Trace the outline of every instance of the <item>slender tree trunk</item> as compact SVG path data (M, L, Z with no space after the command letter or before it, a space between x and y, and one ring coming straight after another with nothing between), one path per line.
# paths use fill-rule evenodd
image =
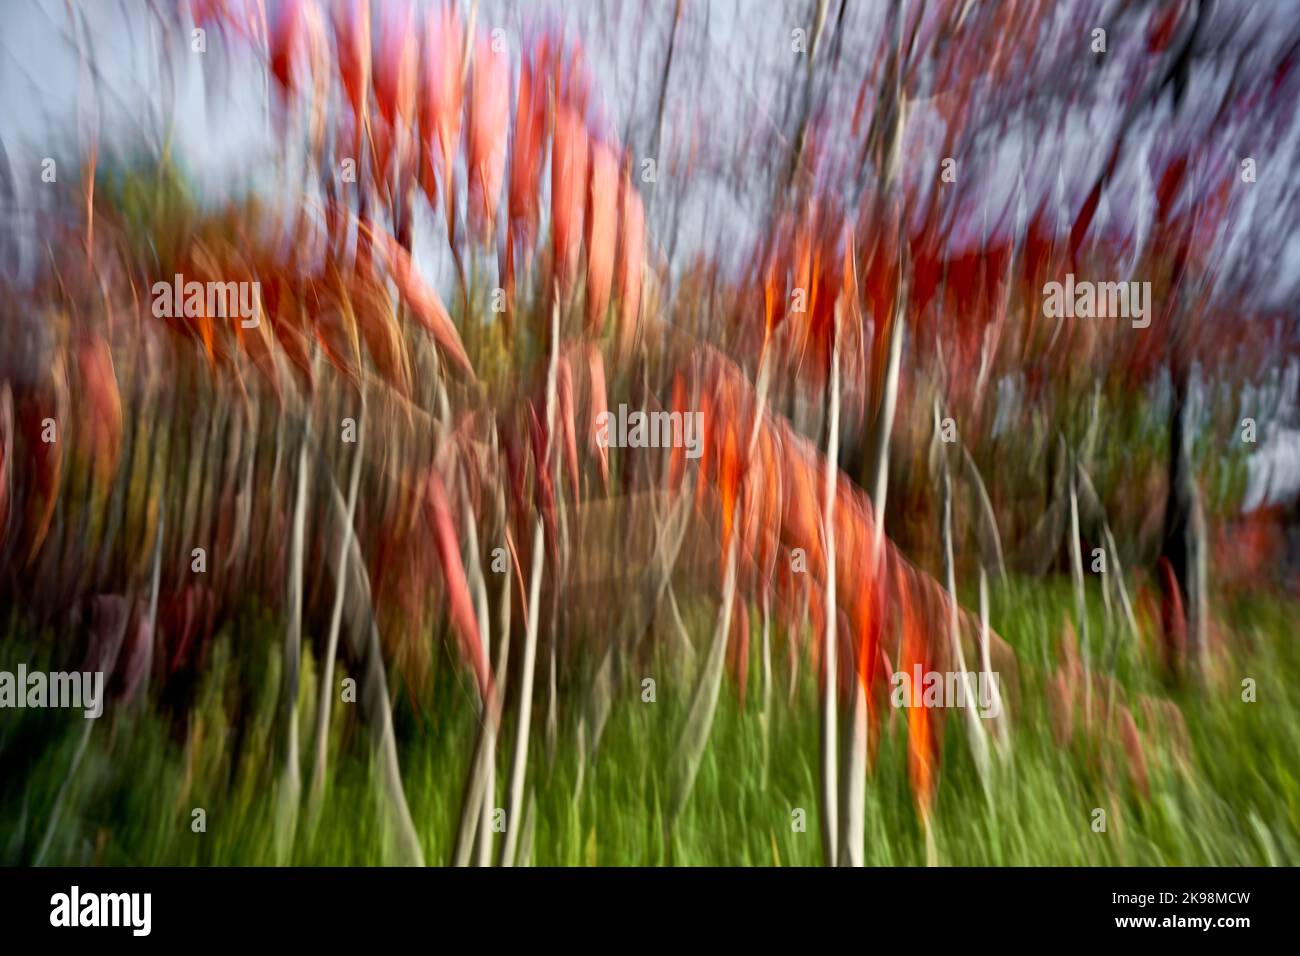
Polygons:
M490 859L492 841L491 818L491 802L494 785L496 726L500 710L500 683L502 679L502 651L498 655L494 676L480 702L479 725L470 773L466 785L453 855L453 865L466 866L473 850L477 859ZM490 634L490 618L475 519L468 496L463 495L466 541L466 566L485 660L491 659ZM508 598L508 573L502 596Z
M484 711L476 739L475 753L464 791L456 840L453 848L452 865L460 867L469 865L472 859L476 866L490 866L492 839L491 819L495 794L495 763L496 743L506 688L509 658L510 624L510 573L508 569L503 579L500 613L501 636L494 668L495 677Z
M1168 488L1161 553L1171 565L1186 617L1187 665L1192 674L1198 674L1204 664L1205 646L1206 595L1205 590L1206 572L1204 519L1191 458L1192 430L1190 420L1190 367L1186 359L1178 359L1171 370L1173 389L1171 403L1170 446L1168 466Z
M423 854L404 793L392 722L391 709L377 627L372 618L366 649L366 693L381 761L383 782L398 831L398 859L401 865L424 866ZM353 554L353 564L359 557Z
M824 678L822 705L821 740L822 803L821 828L824 857L827 866L838 866L839 817L838 746L838 620L834 515L839 473L838 463L840 398L838 325L840 309L836 306L832 325L828 387L827 446L824 475L823 533L825 560L825 622L823 648ZM860 852L856 863L861 863Z
M963 683L966 705L963 709L973 758L987 795L991 793L989 754L988 742L977 711L976 689L972 686L961 641L960 614L956 591L952 512L953 508L951 475L945 455L943 469L943 526L945 582L947 591L948 623L951 652ZM935 426L939 426L937 401L935 407Z
M814 67L826 18L828 0L814 0L812 31L809 48L806 55L806 63L804 93L799 122L794 139L785 184L787 189L795 183L804 150L808 125L813 112L815 77Z
M667 92L673 63L678 29L683 13L683 0L676 0L673 23L671 29L668 48L662 74L657 106L655 132L648 154L658 168L663 158L659 155L662 145L662 135L664 123ZM646 198L646 221L649 222L650 213L657 191L652 189Z
M301 788L298 707L301 655L304 547L307 498L310 492L307 451L310 416L304 414L298 446L296 484L289 550L285 643L284 647L283 704L286 733L285 761L277 816L276 843L277 864L284 865L289 861L296 829Z
M1136 637L1139 632L1136 616L1125 581L1124 568L1116 541L1109 525L1104 508L1088 473L1081 464L1076 469L1080 490L1084 504L1091 509L1101 527L1108 561L1108 576L1112 579L1118 595L1120 606L1130 637Z
M508 674L511 628L511 570L507 561L507 570L503 573L498 615L500 634L495 671L497 676L493 690L497 703L496 707L488 711L490 718L485 726L484 752L485 770L484 792L482 798L482 816L475 863L481 867L490 866L493 846L492 839L491 818L495 809L496 789L496 747L500 723L501 705L504 699ZM504 519L504 499L500 507Z
M722 603L706 659L694 692L684 731L672 758L669 777L673 782L673 794L669 817L669 829L673 826L688 801L713 722L723 674L727 641L731 626L736 587L737 548L738 528L733 528L727 547Z
M896 410L904 330L901 287L890 330L890 344L880 402L874 425L873 446L868 484L874 515L873 541L868 581L874 582L880 572L885 530L884 523L888 485L891 435ZM868 735L866 690L856 678L850 685L849 713L851 720L844 748L843 798L841 846L844 864L859 867L865 861L865 784Z
M535 519L532 546L528 612L525 628L519 706L506 810L506 834L500 857L500 866L513 866L522 828L521 812L524 806L524 789L529 742L536 657L537 636L540 612L540 590L544 557L544 529L540 515Z
M1077 616L1079 624L1080 656L1084 675L1084 713L1086 721L1091 713L1091 684L1092 650L1087 613L1079 527L1075 469L1071 468L1069 477L1070 533L1070 550Z
M996 514L984 483L972 455L963 442L962 447L963 459L974 486L976 495L987 532L987 543L991 552L992 564L1002 585L1007 584L1007 575L1004 554L997 522Z
M668 819L670 831L689 798L702 754L712 728L725 660L725 651L731 626L736 587L738 518L726 546L722 605L711 643L694 693L686 724L672 760L669 777L673 782L673 796ZM748 465L753 462L766 411L770 377L769 346L765 341L760 357L756 387L757 397L744 459L747 473L752 473Z
M373 743L380 768L379 781L397 831L399 865L423 866L423 854L403 789L380 639L366 569L354 527L346 521L347 505L337 484L327 472L327 492L330 498L330 508L344 530L349 546L347 564L336 573L347 575L349 592L355 595L349 617L349 629L353 651L362 660L361 699L366 720L372 728Z
M327 769L329 736L332 703L335 692L334 678L338 641L346 595L351 537L354 523L365 437L364 404L357 423L357 439L352 456L344 527L340 528L339 554L336 575L336 590L323 664L316 722L316 748L309 799L309 818L314 820L319 812Z
M762 740L761 788L766 792L769 776L773 689L773 679L771 649L771 597L765 592L762 599L762 622L761 641L763 690L762 695L762 711L760 717Z
M540 610L540 595L544 556L544 526L539 513L534 523L528 605L522 666L519 708L506 812L506 836L501 850L500 866L513 866L521 837L522 821L519 817L524 807L524 788L528 751ZM559 323L559 289L553 298L546 391L547 460L537 463L538 470L548 468L551 456L556 454L555 426L560 328Z
M490 685L489 692L481 701L480 714L482 732L484 736L484 774L483 791L478 797L480 812L476 841L479 858L490 858L492 840L491 817L491 796L494 789L496 722L498 715L493 712L493 702L497 697L496 688ZM464 494L467 561L484 661L492 660L490 631L491 621L488 605L486 584L482 571L481 555L474 515L468 496Z

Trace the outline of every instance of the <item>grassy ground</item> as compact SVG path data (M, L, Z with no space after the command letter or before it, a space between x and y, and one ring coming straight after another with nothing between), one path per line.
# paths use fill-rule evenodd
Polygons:
M995 594L993 624L1018 651L1022 696L1007 754L985 794L957 721L949 721L934 823L934 845L940 864L1211 865L1300 863L1300 652L1292 635L1296 603L1253 599L1226 612L1234 653L1210 687L1182 690L1165 686L1135 646L1118 644L1113 672L1125 691L1172 698L1185 716L1191 754L1180 762L1167 739L1146 739L1151 786L1144 797L1089 744L1057 745L1048 721L1046 681L1056 663L1063 616L1072 603L1067 585L1033 583ZM264 864L273 860L280 761L275 718L279 651L269 627L264 643L235 652L228 636L212 645L188 722L134 706L91 723L62 711L4 711L0 718L0 863L31 863L42 853L42 863L163 864ZM790 704L779 667L765 786L757 658L743 709L732 682L725 683L715 725L690 804L670 836L665 829L666 769L688 702L690 682L665 665L657 676L657 702L642 703L639 686L630 686L610 718L596 763L587 767L577 797L580 761L572 722L561 719L552 761L548 756L540 707L528 775L537 786L532 862L541 865L798 865L818 863L816 690L806 676ZM418 715L401 692L395 716L406 790L428 862L448 860L474 731L472 707L460 680L443 668ZM303 864L383 863L387 838L373 787L367 732L349 705L339 705L331 734L331 771L324 812L313 829L302 819L291 860ZM927 848L907 784L905 721L900 713L882 742L867 793L866 855L871 865L921 865ZM304 791L310 776L315 678L308 660L302 696ZM4 668L37 667L43 656L11 637L1 649ZM1257 680L1257 703L1240 700L1243 677ZM78 770L64 785L88 724L92 725ZM206 810L206 833L192 832L192 809ZM1091 829L1094 808L1107 810L1106 833ZM804 831L791 826L796 808L807 811ZM1095 632L1101 625L1100 607L1090 608Z

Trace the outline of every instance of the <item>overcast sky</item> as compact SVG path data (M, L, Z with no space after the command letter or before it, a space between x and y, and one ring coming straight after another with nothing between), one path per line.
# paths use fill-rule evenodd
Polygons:
M59 158L61 179L78 173L65 160L82 154L89 129L103 129L101 149L108 157L141 141L157 143L169 128L177 154L202 197L215 201L251 186L273 196L283 174L266 106L265 73L249 50L210 35L208 54L193 54L181 34L166 40L144 0L97 0L71 4L85 19L98 77L79 66L66 0L5 0L0 41L0 131L17 186L19 235L23 209L38 200L42 158ZM809 3L782 0L693 0L684 4L668 95L657 185L643 187L651 200L651 230L665 250L673 239L676 268L704 249L734 268L743 267L767 206L769 185L757 175L770 158L752 152L787 135L786 95L803 71L791 58L791 29L807 26ZM645 154L655 126L659 88L673 17L673 0L643 4L621 0L480 0L477 24L483 32L502 27L515 57L525 24L557 26L582 43L599 106L589 117L595 128ZM956 245L978 242L982 231L1020 230L1029 211L1025 198L1051 197L1064 232L1117 132L1118 110L1063 110L1054 145L1010 122L986 149L970 193L982 210L959 224L949 238ZM1275 275L1279 304L1300 273L1300 228L1254 238L1249 224L1257 209L1269 210L1296 169L1300 148L1292 134L1279 156L1258 156L1258 180L1238 215L1245 227L1232 255L1282 251ZM1149 162L1165 131L1157 127L1135 132L1099 212L1096 229L1134 230L1142 238L1154 204ZM841 52L845 82L832 95L841 99L855 90L883 26L883 1L849 4ZM1300 432L1267 436L1253 471L1251 498L1261 501L1268 480L1300 488ZM903 166L937 164L936 117L925 100L913 104ZM1300 14L1300 2L1235 6L1266 27L1263 43L1286 43ZM450 257L434 258L438 243L416 241L422 267L447 279ZM1071 43L1072 7L1062 3L1052 41ZM1193 78L1191 96L1209 96L1224 78L1207 74ZM1098 83L1124 83L1122 68L1103 72ZM430 218L420 231L427 236L435 226Z

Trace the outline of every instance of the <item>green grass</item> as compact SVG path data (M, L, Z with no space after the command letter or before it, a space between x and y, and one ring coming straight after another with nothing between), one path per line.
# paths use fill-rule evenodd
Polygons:
M1147 739L1151 791L1143 797L1083 743L1060 747L1051 734L1044 693L1071 594L1067 584L1035 582L994 595L993 624L1018 652L1021 700L1007 757L998 763L986 796L957 720L948 720L933 832L939 863L962 865L1293 865L1300 861L1300 653L1292 636L1296 603L1255 597L1224 612L1232 651L1218 678L1202 688L1171 688L1132 643L1118 643L1113 673L1126 692L1174 699L1186 719L1192 757L1181 767L1162 739ZM807 865L819 863L816 692L805 667L792 703L787 697L784 647L774 649L777 680L765 787L756 633L748 699L742 709L733 680L725 682L715 723L690 802L670 834L666 825L667 767L689 700L691 679L663 661L630 678L609 719L596 760L581 774L577 734L580 693L564 689L553 760L545 741L545 681L540 679L529 775L536 797L532 863L539 865ZM273 861L281 758L276 705L280 657L272 626L257 640L223 634L209 647L193 705L182 717L136 702L95 722L80 766L67 785L44 862L78 864L265 864ZM413 710L406 690L396 692L395 720L406 792L428 862L445 862L450 855L476 723L464 679L442 661ZM33 863L87 722L61 711L7 711L0 715L0 863ZM376 796L369 735L354 704L335 706L325 809L313 828L301 813L291 861L298 864L375 865L388 859L390 837ZM867 790L866 855L870 865L923 865L927 851L906 778L906 719L898 713L882 741ZM316 675L308 657L302 681L301 713L304 793L310 780ZM1 649L6 668L49 663L31 644L10 638ZM1248 675L1258 683L1258 702L1242 703L1240 680ZM656 677L657 702L641 702L640 677ZM1097 807L1107 810L1107 832L1093 833L1090 814ZM207 811L206 833L190 829L194 807ZM791 827L795 808L806 811L805 831ZM1103 626L1100 606L1091 606L1093 634ZM509 755L503 747L497 782L501 789ZM514 740L508 719L501 740Z

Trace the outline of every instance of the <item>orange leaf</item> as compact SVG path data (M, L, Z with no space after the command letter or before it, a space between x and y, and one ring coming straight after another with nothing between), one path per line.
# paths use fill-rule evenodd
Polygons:
M420 97L420 123L424 140L424 154L431 169L437 173L443 192L449 228L454 216L454 199L451 186L453 159L460 135L461 104L463 97L462 62L462 29L455 5L443 3L436 12L430 10L426 15ZM430 203L435 200L435 185L430 177L423 184Z
M509 99L508 60L505 52L495 52L490 41L480 36L476 46L468 111L467 165L469 172L469 224L474 236L484 243L490 242L493 231L503 178L509 122Z
M416 95L418 53L414 23L414 11L409 0L386 0L381 5L380 42L378 54L374 59L373 74L375 98L382 116L390 125L413 118Z
M929 709L923 705L922 688L913 680L908 705L908 769L918 813L926 820L931 812L935 785L932 718ZM898 577L899 588L897 593L902 621L902 639L899 664L901 670L911 681L917 669L924 675L929 669L929 657L927 643L914 606L910 582L913 576L911 570Z
M420 278L414 267L409 253L390 235L380 229L377 234L380 238L382 252L401 295L417 322L431 334L446 356L473 380L474 373L458 332L437 293Z
M619 314L618 342L620 352L625 355L630 351L633 336L638 322L641 295L644 248L644 208L640 196L625 176L621 192L621 216L618 261L616 271L621 307Z
M509 212L512 236L518 236L522 254L530 248L537 222L541 167L544 149L543 143L547 108L544 77L549 57L549 45L544 35L521 63L510 163Z
M552 154L552 235L555 269L562 295L567 297L575 279L582 236L587 184L587 134L581 118L571 106L561 105L557 113Z
M338 70L355 116L360 117L367 94L371 76L371 16L369 0L355 0L347 3L335 4L332 8Z
M458 538L454 528L450 508L442 481L435 469L430 469L426 484L425 511L441 565L447 592L451 621L460 641L462 652L474 671L481 695L486 699L489 679L486 652L483 647L460 553Z
M619 179L618 161L611 149L603 144L596 144L593 148L588 204L586 234L587 256L587 329L594 334L599 334L603 325L608 304L613 276L615 248L617 241L617 210Z

